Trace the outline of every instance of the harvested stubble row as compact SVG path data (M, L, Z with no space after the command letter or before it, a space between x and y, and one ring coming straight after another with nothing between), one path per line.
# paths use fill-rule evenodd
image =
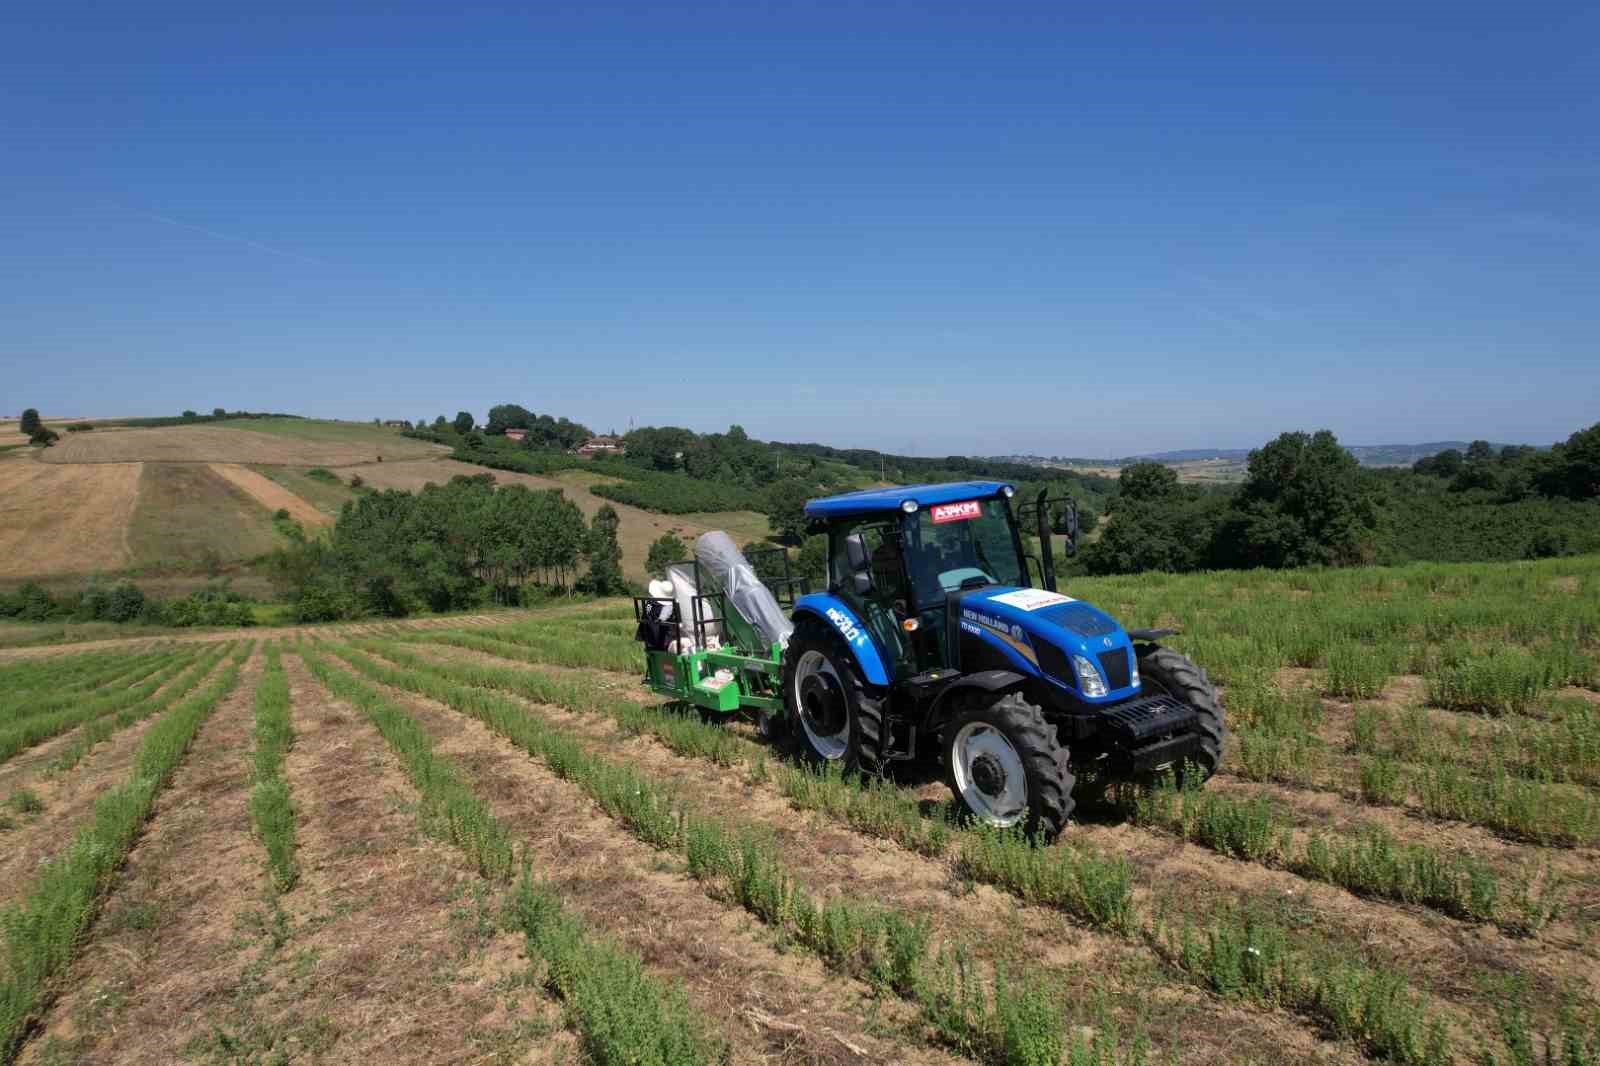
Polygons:
M1297 936L1248 914L1227 910L1203 916L1199 935L1192 924L1146 923L1128 933L1151 944L1173 967L1218 992L1288 1005L1378 1055L1400 1062L1442 1061L1449 1045L1440 1022L1426 1017L1421 1003L1394 971L1353 958L1347 949ZM452 671L476 684L491 684L475 665L433 663L389 645L381 653L416 668L400 670L336 648L357 669L381 682L431 697L473 715L536 754L562 776L569 760L576 766L601 765L607 774L625 775L621 795L592 792L609 812L657 847L671 847L684 826L699 816L647 779L585 751L577 741L541 721L523 705L451 679ZM963 832L959 869L970 877L1052 904L1095 927L1129 931L1133 924L1126 869L1120 860L1070 848L1036 849L1016 835ZM560 685L578 683L512 671L528 680L516 684L535 686L537 702L560 703ZM1239 953L1266 960L1241 978L1235 972ZM765 868L784 869L768 845ZM595 708L595 696L571 698L579 707ZM720 832L738 837L740 830L723 828L726 819L711 819ZM777 879L782 884L798 884L786 871Z
M297 648L307 666L331 692L355 706L380 732L396 754L420 795L419 826L459 846L488 878L503 882L517 880L503 919L525 935L531 956L546 962L546 987L568 1004L568 1021L592 1059L603 1064L689 1064L717 1062L722 1051L707 1035L711 1027L688 1009L680 990L650 977L638 956L586 930L553 893L535 879L530 866L517 864L509 832L462 780L452 760L435 753L430 740L405 711L346 672L332 668L311 649Z
M242 660L249 655L252 645L247 645L217 679L164 714L142 737L127 781L97 800L91 821L78 831L66 848L43 868L18 905L0 911L0 933L5 947L0 972L0 1063L11 1063L29 1023L50 1002L53 977L70 961L119 865L133 845L158 796L185 755L202 722L237 683Z

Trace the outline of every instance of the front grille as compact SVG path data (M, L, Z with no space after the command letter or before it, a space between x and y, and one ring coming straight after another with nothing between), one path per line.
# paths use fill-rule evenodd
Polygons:
M1105 723L1131 746L1141 744L1153 738L1192 728L1198 720L1196 712L1189 706L1169 696L1161 695L1117 705L1101 712Z
M1098 654L1098 659L1110 689L1114 690L1126 687L1131 684L1131 678L1128 649L1116 649Z

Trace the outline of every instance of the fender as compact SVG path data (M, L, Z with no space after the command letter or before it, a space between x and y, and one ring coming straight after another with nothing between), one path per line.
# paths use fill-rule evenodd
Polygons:
M964 691L977 691L987 693L998 693L1023 685L1029 680L1025 675L1005 670L986 670L965 675L952 682L938 694L928 712L927 719L929 727L938 728L943 718L947 716L952 704L952 695Z
M838 597L830 593L814 593L800 597L795 604L793 620L797 621L803 616L814 616L837 632L855 656L865 678L869 683L886 687L890 682L890 675L880 648L856 613Z

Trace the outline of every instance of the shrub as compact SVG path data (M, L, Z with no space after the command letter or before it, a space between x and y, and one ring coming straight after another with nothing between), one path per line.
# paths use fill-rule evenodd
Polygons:
M335 474L323 467L314 467L306 471L306 476L310 478L328 483L338 483L339 480Z

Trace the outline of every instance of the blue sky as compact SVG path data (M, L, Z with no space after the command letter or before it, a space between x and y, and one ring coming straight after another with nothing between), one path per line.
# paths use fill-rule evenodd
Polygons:
M1329 427L1349 444L1470 437L1551 442L1600 416L1600 12L1593 4L689 4L481 5L9 5L0 27L0 411L149 415L217 405L342 417L426 417L510 400L607 428L666 423L901 451L1113 455L1163 448L1252 446L1285 429Z

